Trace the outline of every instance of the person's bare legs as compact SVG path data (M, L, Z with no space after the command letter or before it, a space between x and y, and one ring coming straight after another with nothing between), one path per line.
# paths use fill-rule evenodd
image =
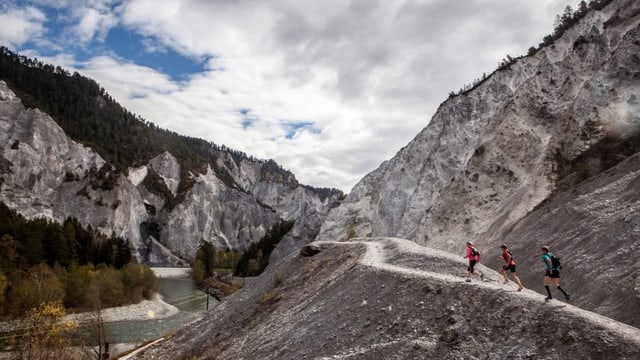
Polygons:
M520 291L524 288L519 278L515 272L512 272L511 275L513 279L514 283L515 281L518 286L519 286L518 291ZM506 276L505 277L506 279Z
M504 280L503 284L507 284L509 281L507 277L505 269L501 267L499 270L499 271L502 275L504 279Z

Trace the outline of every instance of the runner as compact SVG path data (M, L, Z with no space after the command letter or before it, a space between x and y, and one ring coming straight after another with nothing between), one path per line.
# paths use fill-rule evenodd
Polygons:
M480 254L471 241L467 242L466 253L464 257L469 259L469 265L467 269L468 275L467 282L471 281L471 276L474 275L480 276L481 280L484 281L484 277L482 273L474 270L476 263L480 261Z
M502 244L501 246L502 252L502 257L506 263L499 271L503 275L504 279L504 284L507 284L509 280L508 279L506 273L507 270L510 270L513 281L519 286L518 291L521 291L523 288L521 281L516 273L516 263L512 256L512 255L506 244Z
M549 282L553 282L554 286L563 293L567 301L571 299L571 295L562 288L559 283L560 279L560 273L558 268L553 265L553 254L549 250L548 246L544 246L541 248L543 252L542 259L546 268L543 283L548 295L545 300L548 301L553 299L549 286Z

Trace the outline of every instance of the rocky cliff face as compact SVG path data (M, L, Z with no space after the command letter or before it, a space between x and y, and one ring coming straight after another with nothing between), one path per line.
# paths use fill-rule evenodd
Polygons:
M212 242L218 249L246 249L251 242L258 241L272 225L282 220L297 220L295 227L302 230L310 225L314 236L322 220L311 216L306 220L305 213L326 215L329 205L334 202L338 192L323 195L314 189L301 186L292 174L281 169L274 163L242 160L238 164L229 153L222 152L215 165L226 170L237 186L230 186L215 175L210 167L202 174L189 173L193 185L186 194L179 194L182 167L175 157L167 152L158 155L146 164L128 170L128 176L119 173L93 150L71 140L49 115L34 109L24 109L20 99L0 80L0 142L3 146L0 155L0 175L2 179L0 199L27 218L46 217L59 222L68 217L76 217L83 224L108 235L113 233L129 240L138 259L147 263L183 265L194 256L200 241ZM171 195L163 196L148 187L164 188ZM177 204L167 204L167 198L180 199ZM292 249L283 244L281 251L285 253Z
M395 236L440 249L459 251L467 240L490 244L500 241L503 232L522 218L554 191L558 172L558 158L573 160L594 143L584 139L587 125L594 127L595 137L615 133L617 137L640 122L640 62L638 56L640 52L640 4L636 1L616 1L599 11L592 11L552 45L540 49L535 55L521 58L505 68L497 71L473 89L463 94L451 97L441 105L427 127L393 157L358 183L341 206L333 210L322 227L318 239L345 239L350 228L359 236Z
M93 228L106 234L114 234L127 237L134 245L140 242L139 224L147 218L146 212L141 198L131 183L119 175L97 154L90 149L69 139L58 125L47 115L35 109L25 110L20 101L4 82L0 82L0 143L2 147L0 156L2 184L0 191L0 198L11 208L16 210L28 218L45 217L59 222L68 217L75 217L84 224L91 224Z
M597 147L601 140L622 141L638 134L640 124L640 2L621 0L612 2L601 11L592 11L552 45L539 50L535 55L518 59L507 68L496 72L467 93L451 97L443 103L427 127L393 157L360 181L341 205L331 211L317 238L321 240L346 239L348 231L364 237L389 236L405 238L420 244L461 254L467 240L475 241L485 254L484 263L495 268L502 265L497 259L500 243L507 243L513 251L525 286L544 292L542 285L543 264L537 255L542 245L548 245L565 259L562 283L577 295L573 300L580 306L637 326L640 322L637 312L639 295L636 256L640 231L640 188L637 153L597 176L589 173L608 157L620 157ZM580 175L588 180L564 190L566 163L585 165Z

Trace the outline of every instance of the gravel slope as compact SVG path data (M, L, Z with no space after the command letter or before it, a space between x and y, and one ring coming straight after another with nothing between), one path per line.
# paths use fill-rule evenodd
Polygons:
M376 359L496 359L500 358L523 359L633 359L640 358L640 330L636 328L578 308L558 300L546 303L543 296L531 290L517 292L514 284L501 285L499 273L480 265L479 270L486 272L485 281L465 282L465 262L462 256L422 247L405 240L386 238L374 238L343 242L321 242L321 253L305 258L294 252L264 273L251 288L247 287L212 310L201 320L179 331L172 338L159 342L135 355L139 359Z

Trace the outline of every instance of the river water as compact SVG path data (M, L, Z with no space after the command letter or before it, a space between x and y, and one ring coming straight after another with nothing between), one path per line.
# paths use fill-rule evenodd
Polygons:
M180 310L178 314L167 318L159 319L150 319L134 321L123 321L106 323L105 332L107 341L111 344L125 343L130 344L137 344L156 339L174 332L185 324L200 317L207 308L207 300L209 309L218 303L212 296L207 299L207 295L196 287L189 275L189 269L175 268L152 268L158 279L158 292L163 296L164 301L175 306Z
M184 268L152 268L158 279L158 291L164 301L178 308L179 312L172 316L160 319L151 317L143 320L109 322L105 322L105 340L109 342L111 355L119 354L132 349L143 343L160 338L172 333L189 322L201 317L204 311L218 304L214 297L209 297L195 286L189 274L190 269ZM10 337L11 331L1 330L0 335L0 349L4 347L6 338ZM13 354L0 351L0 359L10 358Z

